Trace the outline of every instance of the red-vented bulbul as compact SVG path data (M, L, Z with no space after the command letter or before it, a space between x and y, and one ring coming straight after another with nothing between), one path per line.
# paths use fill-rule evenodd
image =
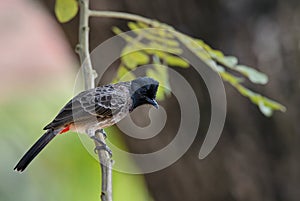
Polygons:
M22 172L44 147L58 134L64 133L70 130L81 133L91 133L86 130L91 129L96 130L105 128L118 122L137 107L144 104L151 104L157 108L158 105L155 99L159 83L153 79L146 77L142 77L131 81L105 85L81 92L66 104L60 111L53 121L43 128L47 130L45 134L41 136L35 144L28 150L15 167L14 170Z

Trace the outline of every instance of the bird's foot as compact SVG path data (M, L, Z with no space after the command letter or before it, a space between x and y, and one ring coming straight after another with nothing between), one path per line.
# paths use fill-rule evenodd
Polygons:
M109 155L111 159L112 157L112 152L110 148L105 144L103 142L103 145L97 145L94 149L94 151L97 155L98 151L103 150L105 150Z
M109 155L111 159L112 155L112 152L110 148L102 141L96 137L94 136L93 136L90 138L98 142L100 145L96 145L95 149L94 147L94 151L97 155L98 153L98 151L103 150L105 150Z
M104 137L106 140L107 136L107 135L104 129L98 129L94 132L97 133L101 133Z

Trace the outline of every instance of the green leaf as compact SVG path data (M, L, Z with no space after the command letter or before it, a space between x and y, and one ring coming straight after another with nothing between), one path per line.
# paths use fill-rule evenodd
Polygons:
M173 54L178 55L182 54L182 49L178 47L174 47L168 46L160 42L152 41L148 44L149 48L151 48L156 49L161 51L165 51L165 52Z
M144 53L140 51L136 51L134 52L128 53L124 55L123 53L122 57L122 61L125 65L126 66L130 69L134 69L139 65L143 65L148 63L149 61L149 56ZM125 52L128 52L126 49Z
M248 97L254 104L258 105L259 108L262 113L266 116L270 116L272 115L274 110L279 110L285 113L286 109L284 106L277 102L269 99L261 95L250 90L239 84L235 84L237 85L233 85L242 95Z
M78 5L76 0L56 0L55 7L55 13L57 18L59 22L64 23L69 21L75 17L78 11Z
M235 57L231 56L227 56L223 58L223 62L224 61L226 66L233 67L235 67L238 63L238 59Z
M166 52L165 52L158 50L146 49L148 50L145 50L146 53L154 55L158 57L162 60L167 64L173 66L185 68L189 67L189 63L188 63L183 59L177 56L175 56Z
M224 57L224 55L221 51L217 50L211 50L211 53L214 58L216 58L223 59Z
M248 77L251 82L258 84L266 84L268 81L268 76L254 69L244 65L237 65L236 68L236 70L240 72L247 77Z
M223 66L217 65L216 66L216 70L219 72L225 72L225 68Z
M179 45L179 43L175 40L174 39L174 35L173 38L170 38L171 35L168 33L166 29L160 28L153 28L142 26L141 28L140 24L133 22L129 22L128 25L129 28L133 31L140 36L141 36L150 41L155 41L160 44L164 46L178 47Z
M114 26L113 28L112 26L112 31L117 35L121 34L122 33L124 32L119 28Z
M229 73L225 71L221 72L219 72L219 73L223 80L228 82L233 85L239 84L239 83L243 82L243 79L230 74L231 73Z
M128 22L128 24L127 24L130 29L132 30L141 29L141 27L136 23L132 22Z
M189 62L181 58L185 47L212 69L221 76L223 80L229 83L242 95L250 99L251 102L257 105L262 113L267 116L271 116L275 110L285 111L286 109L283 105L250 90L242 85L244 79L238 76L241 75L246 77L252 82L256 84L266 84L268 81L268 76L248 66L238 64L238 59L233 56L225 56L221 51L213 49L203 41L189 36L179 32L170 26L157 22L154 24L149 25L137 22L129 22L128 27L135 32L134 36L130 35L115 27L113 30L115 34L119 34L127 43L122 53L121 64L118 73L118 77L132 70L135 70L138 66L151 62L150 58L153 57L154 67L145 71L147 75L156 79L169 89L168 73L167 68L161 65L161 63L172 66L177 66L185 68L189 67ZM158 93L158 99L161 100L171 92L160 86ZM141 53L138 53L126 55L126 53L134 51L134 50ZM236 76L230 72L235 70L239 75ZM156 29L149 29L154 27Z
M165 56L167 57L161 58L165 61L170 65L175 66L176 66L180 67L185 68L189 67L189 63L188 63L183 59L179 57L170 55Z
M258 105L260 110L264 115L268 117L272 116L273 112L273 110L269 107L265 105L263 101L259 101Z

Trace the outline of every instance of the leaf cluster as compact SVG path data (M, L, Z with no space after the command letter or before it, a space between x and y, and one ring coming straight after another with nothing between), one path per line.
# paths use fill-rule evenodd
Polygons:
M247 80L254 84L265 85L268 81L268 76L249 66L239 64L237 58L233 56L226 56L221 51L213 49L203 41L199 39L191 37L176 30L170 26L153 20L151 25L146 24L139 22L129 22L128 26L131 32L125 32L117 27L113 27L113 32L121 37L126 41L126 45L122 51L121 56L121 62L114 82L123 79L129 80L136 78L132 72L140 66L151 65L151 68L146 68L146 75L156 79L162 84L159 88L157 97L160 101L170 94L170 87L167 66L186 68L190 67L189 61L183 57L183 51L188 50L191 52L208 66L221 76L224 81L229 83L233 87L241 94L249 99L253 103L257 105L262 113L267 116L271 116L275 110L286 111L285 107L279 103L251 90L244 86L245 81ZM78 2L75 0L56 0L55 7L55 13L58 20L62 23L68 22L76 16L78 12Z
M237 58L233 56L226 56L220 51L212 48L200 39L194 38L179 32L167 25L155 22L154 26L147 25L139 22L129 22L128 25L130 32L125 32L115 26L112 31L121 37L126 41L126 45L122 51L121 58L121 63L117 73L116 80L122 79L125 74L127 79L133 79L135 77L132 71L139 67L144 65L153 64L153 68L147 69L146 75L156 79L167 87L159 89L158 98L162 99L169 94L170 86L168 82L168 69L162 66L168 66L186 68L190 66L187 60L183 56L184 48L191 52L217 73L220 75L223 80L227 82L241 94L250 99L251 102L257 105L262 113L267 116L271 116L275 110L286 111L285 107L279 103L249 89L242 84L247 80L255 84L263 85L268 82L268 76L249 66L239 64Z

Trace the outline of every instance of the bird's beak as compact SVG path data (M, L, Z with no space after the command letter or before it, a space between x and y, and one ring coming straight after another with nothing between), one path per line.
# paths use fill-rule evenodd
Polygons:
M151 99L147 97L147 99L146 99L148 103L152 105L157 109L159 108L157 101L155 99Z

